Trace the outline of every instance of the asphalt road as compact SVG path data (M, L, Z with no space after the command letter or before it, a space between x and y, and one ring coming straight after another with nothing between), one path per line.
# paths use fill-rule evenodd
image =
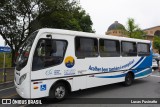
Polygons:
M114 84L98 87L84 90L80 91L72 92L69 96L69 98L160 98L160 75L156 70L152 75L146 78L135 80L133 84L132 85L128 87L124 87L122 84L118 83L119 84ZM10 83L3 85L1 83L0 88L0 98L20 98L20 97L16 92L13 83ZM114 106L123 107L160 107L160 105L156 104L146 104L148 105L142 104L120 104L83 104L84 107L98 107L116 107ZM60 107L58 106L65 107L70 107L74 106L79 107L83 105L79 104L47 104L46 107ZM65 103L67 103L68 100L61 101ZM29 106L27 105L17 105L20 106ZM38 107L40 106L39 104ZM17 106L16 104L15 106Z

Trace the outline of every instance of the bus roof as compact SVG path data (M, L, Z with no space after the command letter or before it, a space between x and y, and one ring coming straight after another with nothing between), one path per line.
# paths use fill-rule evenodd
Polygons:
M46 32L47 33L52 33L66 35L75 36L90 37L100 38L109 39L121 40L124 41L122 40L127 41L131 41L140 42L149 43L152 41L139 39L124 37L117 36L107 35L101 35L93 33L84 32L78 31L67 30L61 29L46 28L43 28L38 30L40 31L38 32L42 33Z

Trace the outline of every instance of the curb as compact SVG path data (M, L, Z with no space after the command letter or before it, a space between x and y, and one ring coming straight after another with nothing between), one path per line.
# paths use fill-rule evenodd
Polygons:
M0 85L9 84L7 83L12 83L14 81L6 81L8 82L0 83Z

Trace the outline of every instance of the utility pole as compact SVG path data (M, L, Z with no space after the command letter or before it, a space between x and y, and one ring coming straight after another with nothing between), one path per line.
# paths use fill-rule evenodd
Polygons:
M4 79L3 77L3 82L6 82L6 70L5 65L6 59L5 61L6 57L5 59L6 55L5 52L3 52L4 54L3 67L3 75ZM6 47L6 42L4 44Z

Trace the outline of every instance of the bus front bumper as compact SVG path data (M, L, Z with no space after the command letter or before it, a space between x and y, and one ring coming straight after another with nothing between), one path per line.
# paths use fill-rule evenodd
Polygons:
M23 98L28 98L26 96L28 95L25 95L24 90L24 88L20 88L18 84L17 84L15 80L14 79L14 83L16 90L16 91L18 94L19 95Z

